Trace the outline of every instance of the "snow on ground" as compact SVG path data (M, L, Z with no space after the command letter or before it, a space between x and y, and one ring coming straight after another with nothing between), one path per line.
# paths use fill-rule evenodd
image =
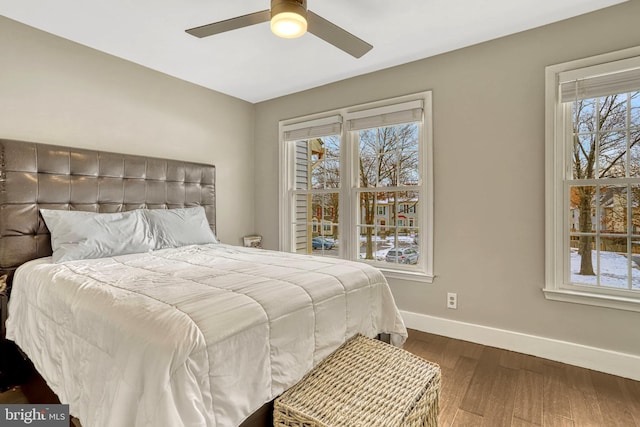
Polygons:
M374 247L374 258L378 261L384 261L388 251L394 248L394 236L389 236L383 239L379 236L372 236L372 240ZM414 241L415 237L413 236L398 236L397 238L399 247L403 247L415 245ZM360 242L361 246L359 255L360 259L364 259L366 255L366 236L360 236Z
M627 257L614 252L600 251L600 258L601 262L600 269L600 285L602 286L628 289L628 270ZM575 250L571 250L571 280L573 283L593 285L597 285L597 276L593 276L579 275L580 265L581 258ZM640 291L640 269L636 263L632 260L632 288ZM592 255L593 268L597 273L597 252L593 250Z

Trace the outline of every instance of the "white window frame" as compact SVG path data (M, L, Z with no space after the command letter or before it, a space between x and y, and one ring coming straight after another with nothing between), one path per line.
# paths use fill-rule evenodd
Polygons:
M400 266L389 267L376 263L377 267L389 278L432 283L434 278L433 271L433 170L432 95L431 91L418 93L305 116L279 121L279 214L279 250L289 252L294 251L293 237L293 214L290 199L295 186L295 177L290 165L295 155L293 145L286 141L284 132L311 126L322 126L340 116L343 123L351 119L365 118L372 110L384 114L393 114L399 104L420 103L423 109L423 120L418 122L420 138L419 151L421 169L420 201L421 207L417 216L420 227L420 239L419 243L420 259L418 265L407 268ZM357 248L359 248L359 237L357 231L358 218L360 211L357 195L358 176L353 176L353 170L358 158L358 145L354 141L357 136L358 131L349 131L345 125L341 128L341 163L345 165L351 162L341 177L340 198L346 202L339 205L339 217L347 220L340 220L340 239L339 256L344 259L366 262L357 258ZM396 187L391 187L382 191L392 191Z
M571 114L571 106L561 102L561 77L566 80L568 76L578 78L597 76L624 70L632 58L640 56L640 46L623 50L546 67L545 76L546 89L545 94L545 164L546 168L545 181L546 204L545 211L545 284L543 290L546 299L640 312L640 293L609 288L594 288L570 284L569 229L568 196L567 183L571 173L571 166L568 160L572 150L566 140L572 137L570 128L565 124L565 117Z

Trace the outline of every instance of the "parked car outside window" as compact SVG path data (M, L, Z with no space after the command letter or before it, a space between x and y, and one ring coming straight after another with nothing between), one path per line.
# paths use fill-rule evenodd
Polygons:
M393 248L388 251L384 261L389 262L407 264L416 264L418 260L419 255L418 251L410 247L405 248Z
M323 237L314 237L312 240L312 248L315 249L331 249L335 246L334 245L333 241Z

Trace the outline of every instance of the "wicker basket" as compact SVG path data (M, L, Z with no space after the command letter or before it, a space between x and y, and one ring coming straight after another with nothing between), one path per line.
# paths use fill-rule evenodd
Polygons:
M356 335L324 360L298 383L277 398L274 405L274 426L307 427L350 427L437 426L438 400L441 379L439 366L424 360L408 352L377 340Z

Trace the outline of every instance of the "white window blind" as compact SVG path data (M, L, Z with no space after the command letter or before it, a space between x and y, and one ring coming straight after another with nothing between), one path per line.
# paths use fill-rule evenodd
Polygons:
M560 97L561 102L570 102L579 99L587 99L604 96L635 91L640 88L640 58L636 57L612 63L559 73ZM612 72L607 70L612 68L615 64L619 71Z
M423 104L422 100L418 100L409 102L383 107L360 111L347 114L346 126L349 131L368 129L421 121L423 114Z
M292 141L305 140L324 136L337 135L341 134L342 116L332 116L330 117L283 126L283 139L286 141Z

